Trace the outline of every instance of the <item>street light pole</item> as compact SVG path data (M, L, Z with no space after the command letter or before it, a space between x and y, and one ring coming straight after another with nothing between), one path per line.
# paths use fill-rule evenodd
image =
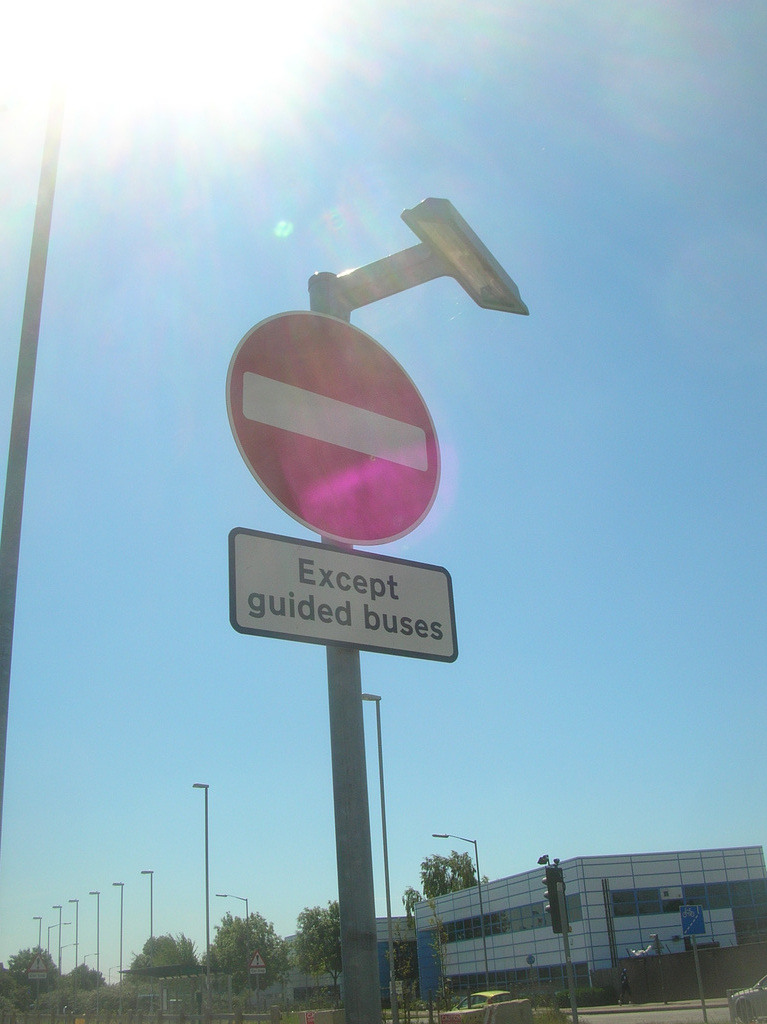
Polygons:
M383 857L385 884L389 958L389 976L390 1004L392 1016L392 1024L398 1024L399 1019L395 967L395 957L391 903L385 799L381 715L380 707L381 703L381 696L363 692L361 700L375 702L379 769L380 798L381 806L383 846Z
M195 783L192 787L204 790L204 811L205 823L204 830L205 852L205 907L206 929L206 976L207 998L207 1009L209 1019L212 1011L212 999L210 969L210 916L209 893L209 848L208 803L209 784Z
M39 958L41 952L41 944L42 922L42 916L34 916L33 919L38 921L38 945L37 950ZM36 1009L39 1002L39 976L36 980Z
M150 929L149 952L149 967L153 966L154 943L153 942L153 870L142 870L140 874L149 876L150 884ZM155 991L154 977L151 981L150 1004L150 1009L154 1011L154 989Z
M75 904L76 910L76 917L75 926L76 930L75 935L75 966L79 965L79 899L70 899L68 902Z
M79 964L79 899L70 899L69 902L74 903L76 908L75 935L75 968L73 984L73 1008L76 1013L77 1007L77 968Z
M57 1011L60 1012L61 1004L60 990L62 961L61 956L62 947L61 943L62 923L62 905L53 905L52 909L59 909L58 938L58 971L56 981L56 995Z
M216 896L218 898L234 898L239 900L245 903L245 916L246 924L249 919L249 908L248 899L244 897L238 896L233 894L229 894L217 893Z
M51 101L45 137L32 236L11 423L0 544L0 839L2 834L2 817L13 638L24 496L33 394L46 268L64 110L63 96L57 93Z
M140 874L149 876L150 884L150 966L152 966L153 938L153 878L154 870L142 870Z
M124 913L124 882L114 882L113 886L120 888L120 927L119 950L119 970L120 974L119 985L119 1011L120 1019L122 1019L122 1011L123 1007L122 1003L123 995L123 935Z
M100 982L101 978L100 971L100 891L90 891L89 895L95 895L97 899L96 930L96 958L97 962L96 967L97 974L96 989L96 1020L97 1024L99 1020L100 1000Z
M53 905L52 909L59 909L58 936L58 971L59 979L61 976L61 968L62 964L61 957L61 940L62 918L62 905Z
M480 917L485 969L485 981L486 989L490 989L485 920L478 852L477 840L463 837L451 834L436 834L432 834L434 838L453 838L473 844L475 852L475 859L477 878L477 884L480 909Z

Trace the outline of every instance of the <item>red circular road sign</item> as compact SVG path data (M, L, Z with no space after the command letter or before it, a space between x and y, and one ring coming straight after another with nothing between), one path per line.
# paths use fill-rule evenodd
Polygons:
M327 538L351 544L380 544L399 538L417 527L431 508L439 485L440 459L434 424L422 397L403 367L373 338L344 321L316 312L288 312L263 320L242 339L231 360L227 380L227 406L231 428L244 461L266 492L293 518Z

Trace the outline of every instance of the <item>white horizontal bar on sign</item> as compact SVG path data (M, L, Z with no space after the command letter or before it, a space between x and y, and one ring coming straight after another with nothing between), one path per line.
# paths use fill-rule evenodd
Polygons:
M428 470L428 457L425 432L422 428L279 381L246 371L243 376L243 415L250 420L286 430L421 471Z

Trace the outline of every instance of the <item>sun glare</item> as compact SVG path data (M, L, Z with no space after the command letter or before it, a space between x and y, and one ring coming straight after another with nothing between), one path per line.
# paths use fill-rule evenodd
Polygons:
M31 92L47 92L58 82L77 105L107 107L117 114L131 110L170 108L213 110L258 97L264 102L276 101L304 80L308 51L340 4L339 0L225 0L215 4L192 4L178 0L135 0L131 3L106 3L102 0L36 0L18 5L6 16L0 53L4 91L21 92L29 100Z

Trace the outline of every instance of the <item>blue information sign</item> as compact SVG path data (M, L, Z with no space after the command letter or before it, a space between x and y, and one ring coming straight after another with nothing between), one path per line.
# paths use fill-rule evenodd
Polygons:
M680 909L682 932L684 936L693 936L705 934L705 923L703 913L703 906L699 905L684 905Z

